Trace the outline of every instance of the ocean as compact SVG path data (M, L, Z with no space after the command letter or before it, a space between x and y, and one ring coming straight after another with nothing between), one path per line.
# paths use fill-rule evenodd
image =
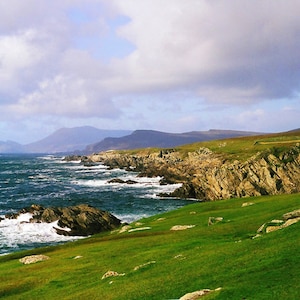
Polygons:
M5 219L0 222L0 255L28 249L70 241L81 237L67 237L58 235L53 229L54 224L28 223L30 216L25 214L14 220L4 218L6 213L16 212L23 208L34 204L38 204L46 207L53 206L71 206L84 203L110 212L124 222L131 222L141 218L176 209L191 202L187 200L163 198L156 196L161 192L171 192L180 185L159 185L160 178L153 178L137 177L137 173L116 169L109 169L101 164L89 167L82 164L78 161L67 162L60 156L49 155L15 154L8 155L4 154L0 156L0 217ZM133 180L138 183L133 184L107 183L113 178L119 178L123 180Z

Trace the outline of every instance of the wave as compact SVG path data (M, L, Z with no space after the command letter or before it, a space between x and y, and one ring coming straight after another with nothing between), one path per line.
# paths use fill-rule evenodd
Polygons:
M50 223L29 223L29 221L32 216L29 212L25 214L21 214L17 219L10 219L4 218L0 223L0 253L4 254L8 252L7 248L8 249L14 248L14 250L23 248L22 246L30 244L38 244L40 245L52 243L56 243L69 241L76 240L83 237L75 236L77 237L71 236L73 237L58 235L53 227L60 228L57 221ZM66 228L62 228L60 229L69 230Z

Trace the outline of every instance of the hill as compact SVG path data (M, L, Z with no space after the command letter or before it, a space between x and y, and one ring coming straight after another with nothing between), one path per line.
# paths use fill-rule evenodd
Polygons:
M125 136L116 138L110 137L106 138L102 141L88 146L84 151L88 153L93 153L102 151L113 150L124 150L141 148L156 147L164 148L165 147L173 147L181 145L188 144L201 141L205 141L214 140L233 137L257 135L258 133L244 131L224 130L220 130L212 129L208 131L196 131L181 133L171 133L149 130L137 130L130 134Z
M144 219L134 223L125 229L103 234L61 246L42 248L0 257L0 299L78 299L82 298L89 299L147 300L178 299L187 293L207 289L211 290L203 299L254 299L258 300L281 299L300 299L300 258L299 254L300 222L278 230L257 235L257 231L262 225L274 220L282 220L284 214L300 208L300 194L289 195L256 197L244 199L233 199L221 201L190 204L178 210ZM18 259L31 254L44 254L50 259L31 265L23 265Z
M20 144L13 141L0 141L0 153L19 153L24 152L23 146Z
M62 128L56 131L47 137L43 139L36 142L24 145L25 152L36 153L49 153L70 152L83 150L88 144L94 143L104 139L109 136L118 137L129 134L132 131L124 130L107 130L99 129L89 126L85 126L81 127L67 128Z
M193 198L207 201L230 198L300 192L300 131L292 131L283 133L255 136L242 137L227 139L202 142L171 148L155 148L102 152L82 159L93 162L101 162L113 168L122 168L138 172L143 176L153 177L158 176L162 177L161 183L182 183L182 186L167 196L182 198Z

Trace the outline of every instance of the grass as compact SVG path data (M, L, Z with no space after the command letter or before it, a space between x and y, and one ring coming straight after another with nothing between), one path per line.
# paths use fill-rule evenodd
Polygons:
M281 133L242 137L232 138L201 142L175 147L176 152L180 154L183 159L189 154L187 153L197 151L203 147L208 148L217 154L221 155L225 159L231 161L235 160L244 161L248 159L259 152L263 152L268 150L272 147L276 147L282 152L286 150L300 142L300 130ZM149 155L149 154L158 152L162 149L156 148L149 148L145 149L124 150L116 152L123 154L136 155Z
M143 224L139 227L150 226L151 230L121 233L106 233L82 240L54 247L41 248L0 257L0 299L7 299L124 299L129 300L142 299L178 299L186 293L205 288L215 289L221 286L222 290L206 295L204 299L300 299L300 258L299 254L300 238L300 222L287 228L264 235L256 239L251 238L262 224L273 219L281 218L284 213L300 208L300 194L293 195L270 196L242 199L232 199L215 202L195 203L174 211L140 220ZM42 253L48 255L50 260L30 265L23 265L17 260L26 255ZM173 225L195 225L195 227L182 231L169 231ZM123 276L100 279L109 270L127 274ZM207 221L210 216L225 218L221 222L208 227ZM242 207L242 202L251 201L254 205ZM137 271L133 269L138 266L142 266ZM74 259L79 254L82 258Z

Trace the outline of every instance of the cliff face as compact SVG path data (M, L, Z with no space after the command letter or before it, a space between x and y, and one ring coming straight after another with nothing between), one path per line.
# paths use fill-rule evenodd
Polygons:
M229 198L279 194L300 192L300 145L292 146L287 150L279 154L275 151L269 150L257 154L245 161L233 161L228 160L222 155L213 152L206 148L200 148L199 150L187 153L183 158L182 154L173 149L165 150L153 153L149 153L145 150L136 154L123 154L111 151L89 156L84 160L95 162L101 162L113 168L117 167L139 172L143 176L163 176L162 183L168 183L183 182L182 187L174 191L170 196L185 198L194 198L208 201L213 200Z

